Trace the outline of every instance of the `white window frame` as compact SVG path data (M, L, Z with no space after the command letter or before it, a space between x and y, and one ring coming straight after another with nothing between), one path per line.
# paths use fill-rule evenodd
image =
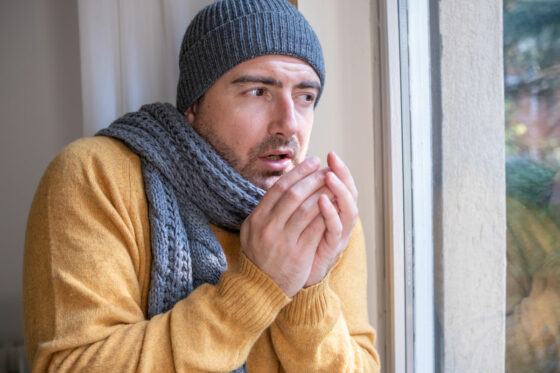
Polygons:
M386 306L385 359L385 371L390 372L405 372L406 360L405 274L404 241L403 159L402 138L400 57L399 25L398 20L399 10L397 1L384 0L379 2L378 16L379 38L379 95L381 120L379 122L382 146L377 146L378 151L377 156L381 156L383 160L381 171L382 175L384 203L383 207L385 227L384 231L386 252L385 258L386 278ZM378 10L372 5L373 11Z
M409 90L411 181L410 189L412 196L411 206L413 241L412 258L414 270L412 276L413 281L414 345L414 371L427 373L435 371L435 351L434 276L433 200L432 109L431 88L430 7L429 0L415 0L408 3L407 19L408 29L408 67ZM404 15L401 9L401 20Z
M395 1L381 1L379 9L380 39L380 78L381 118L383 150L383 172L385 203L384 208L386 225L385 230L387 281L387 327L386 370L390 372L434 372L435 349L434 328L434 286L433 249L432 140L430 53L430 24L428 0L418 0L409 3L405 0Z

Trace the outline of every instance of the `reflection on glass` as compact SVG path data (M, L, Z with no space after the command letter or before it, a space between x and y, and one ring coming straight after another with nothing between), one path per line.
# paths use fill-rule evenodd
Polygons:
M507 200L507 291L506 372L560 372L560 0L504 0L504 31L506 142L507 161L506 166Z

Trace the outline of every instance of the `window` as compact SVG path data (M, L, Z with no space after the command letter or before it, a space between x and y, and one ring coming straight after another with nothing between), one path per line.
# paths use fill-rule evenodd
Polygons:
M317 112L314 152L320 154L322 147L337 149L349 164L360 186L361 213L367 231L369 275L370 319L378 332L377 348L381 355L383 371L395 372L504 371L505 353L506 228L502 39L502 0L442 1L379 0L342 2L334 0L301 0L299 6L321 38L327 62L328 88Z
M504 371L505 337L506 240L505 199L502 39L501 26L501 1L478 0L441 2L400 0L383 2L387 16L386 40L387 66L381 72L386 78L389 94L383 96L389 108L383 124L388 138L384 152L387 161L384 175L391 187L385 197L390 200L387 224L389 259L388 269L390 316L389 336L392 340L385 367L392 372Z
M507 201L507 277L506 338L506 371L511 372L560 372L560 1L504 0L504 36L506 163Z

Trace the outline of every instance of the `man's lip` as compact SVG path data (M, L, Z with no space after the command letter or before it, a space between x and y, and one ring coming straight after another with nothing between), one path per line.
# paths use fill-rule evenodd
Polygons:
M279 148L272 151L267 152L260 156L260 158L265 158L271 156L284 155L286 159L287 158L293 158L294 151L292 149L288 148Z
M292 158L285 157L285 158L280 159L276 160L272 160L267 157L261 157L259 158L266 168L273 171L282 171L288 168L292 163Z

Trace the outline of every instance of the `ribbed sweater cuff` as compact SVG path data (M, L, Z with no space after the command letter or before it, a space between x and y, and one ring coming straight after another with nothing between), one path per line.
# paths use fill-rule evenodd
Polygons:
M303 325L316 325L323 320L327 311L329 293L328 278L328 274L322 281L310 287L301 290L292 298L292 302L282 309L280 315L292 324Z
M222 296L226 308L230 314L246 327L250 331L255 332L263 330L267 327L274 321L281 309L289 303L290 299L275 282L265 274L243 254L241 253L237 270L231 271L225 271L217 285L218 294Z

